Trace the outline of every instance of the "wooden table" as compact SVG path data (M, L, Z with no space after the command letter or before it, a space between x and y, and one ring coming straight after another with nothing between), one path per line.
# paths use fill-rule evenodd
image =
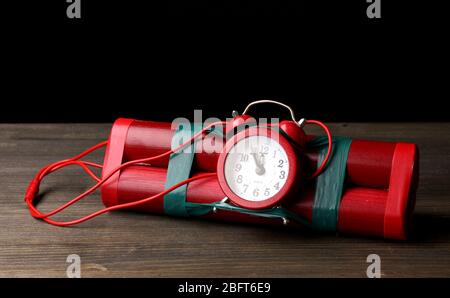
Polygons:
M78 254L81 258L81 273L83 277L323 277L366 277L366 259L369 254L378 254L381 258L382 277L450 277L450 123L380 123L331 124L334 134L371 139L417 142L421 152L420 170L421 176L416 208L415 232L411 241L403 242L329 234L306 233L292 230L216 222L123 212L110 213L75 227L65 228L54 227L32 218L23 201L23 195L29 181L40 167L48 163L71 156L96 143L107 138L111 124L0 124L0 277L66 277L67 255ZM92 182L77 168L69 168L47 178L40 190L46 194L39 207L45 211L53 208L86 189ZM81 216L102 207L100 195L96 193L56 218L67 219ZM103 153L93 154L93 160L101 162Z

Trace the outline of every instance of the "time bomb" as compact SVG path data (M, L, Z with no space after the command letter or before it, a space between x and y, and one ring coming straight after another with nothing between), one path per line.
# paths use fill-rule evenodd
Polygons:
M323 231L346 233L397 239L407 238L415 203L415 197L418 181L418 150L415 144L350 139L345 137L333 136L326 125L319 121L302 119L297 121L292 109L284 104L269 100L251 102L241 115L233 111L233 118L223 122L219 121L204 125L197 123L175 127L170 123L120 118L114 123L108 140L97 145L76 156L44 167L31 182L24 197L32 216L58 226L74 225L109 211L124 209L177 216L188 216L217 220L307 228ZM72 200L48 213L42 213L35 206L34 199L38 192L40 181L47 175L70 164L79 166L96 181L95 185ZM101 195L105 208L81 218L66 222L54 221L51 217L94 191L101 187ZM289 109L292 118L278 123L257 123L248 113L250 108L258 104L277 104ZM106 147L103 165L81 160L84 156L101 147ZM325 136L307 135L303 128L308 125L317 125L324 129ZM221 150L196 150L215 139ZM102 169L101 179L92 171L93 167Z

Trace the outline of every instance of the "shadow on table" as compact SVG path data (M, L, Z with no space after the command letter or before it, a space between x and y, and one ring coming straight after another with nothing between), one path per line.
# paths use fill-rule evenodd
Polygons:
M409 242L414 243L427 242L431 242L450 241L450 215L447 216L443 215L438 216L429 214L415 214L413 218L413 225L411 233Z

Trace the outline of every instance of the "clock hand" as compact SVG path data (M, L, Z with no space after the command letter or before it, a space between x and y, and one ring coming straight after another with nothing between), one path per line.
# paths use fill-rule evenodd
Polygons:
M249 153L253 156L253 158L257 167L260 167L260 165L259 161L257 157L257 153L251 152L253 153Z
M262 153L261 151L260 156L260 160L259 158L260 162L260 165L263 167L265 164L265 153Z
M256 167L255 171L257 175L263 175L265 173L265 169L263 165L261 163L260 159L257 158L257 153L251 153L252 157L253 156L256 166Z
M265 166L264 168L265 162L265 158L264 154L260 154L259 162L260 170L260 175L263 175L265 172Z

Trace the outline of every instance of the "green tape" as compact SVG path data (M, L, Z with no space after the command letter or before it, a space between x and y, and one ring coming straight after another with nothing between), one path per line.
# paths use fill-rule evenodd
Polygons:
M166 189L180 182L189 178L195 154L195 142L192 144L170 155L170 156L165 185L165 189ZM177 216L189 216L186 206L186 198L187 184L185 184L172 191L164 196L164 210L166 214ZM172 139L172 148L175 148L188 140L196 133L202 129L202 125L197 123L192 124L188 123L180 124Z
M338 212L344 184L348 154L352 140L344 137L333 137L333 149L331 157L323 173L316 179L316 188L312 213L312 224L315 229L327 231L336 231L338 219ZM326 137L318 137L308 143L308 146L315 147L319 147L318 167L324 159L328 146Z
M298 215L282 207L278 207L261 210L252 210L243 208L223 202L222 200L207 204L194 203L186 202L186 197L187 185L181 186L164 196L164 209L166 214L178 216L199 216L207 214L217 209L241 213L259 217L284 219L291 220L309 227L321 230L331 231L335 231L337 226L339 206L343 190L348 154L352 139L341 137L333 137L333 149L332 154L325 170L316 180L316 191L313 206L312 223ZM194 158L195 142L191 145L186 147L178 152L171 154L169 162L165 186L166 189L179 182L189 178ZM177 130L172 141L172 147L176 147L188 139L194 134L203 128L199 123L193 125L186 123ZM308 143L307 146L313 148L319 148L318 165L323 161L327 150L327 137L318 137ZM219 136L218 131L211 130L208 132L217 133Z

